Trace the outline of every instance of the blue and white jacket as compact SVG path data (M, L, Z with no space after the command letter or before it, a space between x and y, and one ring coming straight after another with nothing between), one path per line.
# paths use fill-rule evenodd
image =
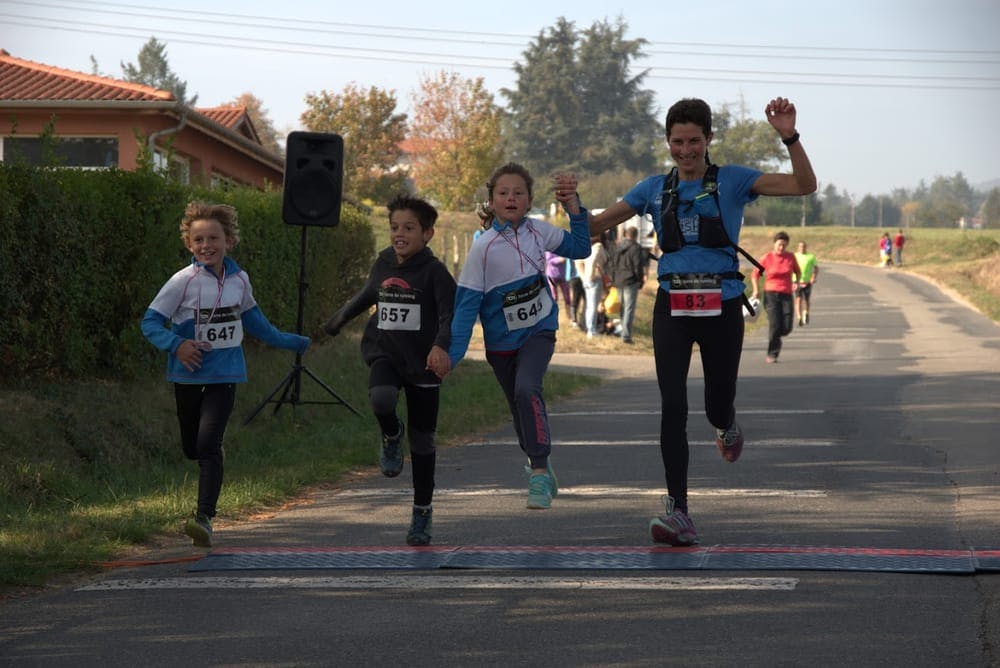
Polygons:
M494 219L492 226L473 242L457 283L449 356L453 367L465 356L477 315L482 325L486 350L490 352L517 351L534 332L558 329L558 305L552 297L545 274L546 265L545 252L549 251L573 259L589 257L591 247L587 212L583 208L579 214L570 216L570 231L540 220L526 217L516 226Z
M215 384L247 382L246 363L241 343L244 331L269 345L304 353L311 342L308 337L278 330L265 317L254 299L248 275L228 255L224 260L222 277L192 258L192 263L174 274L162 287L147 309L141 324L142 333L156 348L168 352L167 380L174 383L191 384ZM188 371L174 354L185 339L211 343L211 349L203 351L200 368Z

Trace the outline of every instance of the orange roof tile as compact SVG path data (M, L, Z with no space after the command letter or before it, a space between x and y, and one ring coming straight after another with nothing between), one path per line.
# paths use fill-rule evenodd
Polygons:
M243 105L221 105L210 108L196 108L195 111L214 122L242 135L255 142L260 143L256 130L247 112L247 107Z
M63 69L13 57L6 50L0 49L0 100L83 100L106 101L118 100L143 101L171 101L175 99L171 92L144 85Z
M197 108L194 110L219 124L229 128L235 128L243 121L246 114L246 106L217 106L209 108Z

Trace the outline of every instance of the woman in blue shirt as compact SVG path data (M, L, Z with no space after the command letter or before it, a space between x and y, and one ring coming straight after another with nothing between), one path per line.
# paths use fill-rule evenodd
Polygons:
M716 444L724 461L735 462L742 450L744 436L735 418L735 393L744 332L742 309L744 285L736 250L743 218L743 207L760 195L783 196L805 195L816 191L817 180L796 129L796 109L788 99L778 97L767 103L765 116L788 149L792 173L763 173L755 169L732 165L717 167L709 161L708 149L713 137L710 108L702 99L681 99L668 110L665 126L668 149L676 167L668 174L653 175L636 184L621 200L590 218L590 234L600 233L636 215L651 214L662 252L658 266L659 288L654 306L652 330L658 383L662 400L660 445L667 487L666 514L650 520L649 528L653 541L682 547L698 543L697 531L687 513L688 443L686 429L688 406L686 384L693 344L699 345L704 372L706 417L716 430Z

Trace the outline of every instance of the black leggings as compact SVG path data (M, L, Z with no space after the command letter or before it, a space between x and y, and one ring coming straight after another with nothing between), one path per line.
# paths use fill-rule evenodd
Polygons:
M770 291L766 291L764 295L764 304L768 319L768 356L776 359L779 355L782 347L782 337L790 334L793 328L794 310L794 303L792 294Z
M436 451L435 440L440 398L440 385L420 386L405 382L389 358L378 358L371 363L369 378L369 398L382 435L393 436L398 433L399 421L396 411L400 388L405 389L407 408L407 435L410 451L414 493L414 505L424 506L431 505L435 481Z
M210 518L215 516L217 502L222 488L224 463L223 444L225 430L235 402L235 384L223 384L191 385L177 383L174 388L183 452L188 459L199 461L198 511Z
M585 296L582 280L578 277L574 277L569 282L571 297L571 303L570 312L571 320L576 323L584 324L584 318Z
M660 447L668 493L674 500L676 509L687 511L689 449L686 428L688 412L687 381L693 345L699 345L705 380L704 400L707 419L716 429L725 429L731 426L735 417L735 394L744 333L744 324L741 298L725 300L722 305L722 314L714 317L670 316L669 293L658 290L653 312L652 333L657 376L661 399Z

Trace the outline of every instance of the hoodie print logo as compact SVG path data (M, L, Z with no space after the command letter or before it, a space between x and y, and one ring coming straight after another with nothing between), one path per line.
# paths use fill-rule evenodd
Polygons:
M418 291L402 278L398 277L391 277L384 280L379 287L379 294L377 307L378 321L378 328L383 330L398 331L419 331L421 327L421 306L418 300Z

